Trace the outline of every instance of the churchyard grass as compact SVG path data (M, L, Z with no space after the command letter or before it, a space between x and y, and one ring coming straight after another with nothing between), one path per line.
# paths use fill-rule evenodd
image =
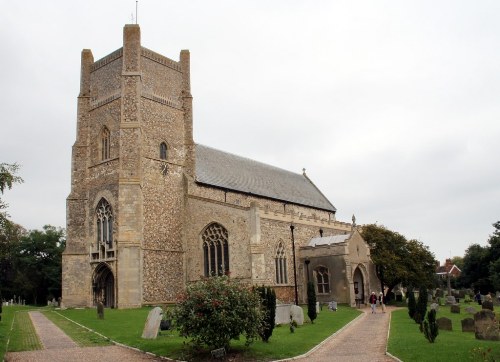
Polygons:
M462 332L461 327L461 320L467 318L473 318L473 315L465 312L465 306L461 304L461 314L451 313L449 306L440 306L436 318L446 317L452 320L452 331L440 330L438 335L434 343L430 343L419 330L419 326L409 317L407 308L400 309L392 312L391 321L391 327L388 345L388 352L406 362L417 361L467 361L500 360L500 341L490 341L476 340L473 332ZM482 352L488 351L489 347L492 350L486 355L493 359L488 359L480 356ZM479 305L476 310L481 310Z
M97 318L97 313L95 309L68 309L57 312L117 342L159 355L176 359L189 360L194 359L198 360L204 355L209 355L208 350L200 355L184 343L188 340L179 336L176 331L162 331L155 340L147 340L141 338L147 315L152 308L141 308L139 309L105 309L103 321ZM273 334L268 343L257 340L249 347L244 346L245 339L242 337L240 341L231 341L231 353L238 353L244 358L250 360L271 360L291 357L305 353L359 315L361 311L340 305L337 312L330 312L325 307L313 324L309 323L307 317L304 325L295 329L295 333L291 333L287 324L274 329ZM62 330L67 331L68 326L61 325Z
M25 351L41 349L41 345L39 341L28 313L29 310L34 310L35 308L28 306L3 306L2 319L0 323L0 359L2 361L6 352Z

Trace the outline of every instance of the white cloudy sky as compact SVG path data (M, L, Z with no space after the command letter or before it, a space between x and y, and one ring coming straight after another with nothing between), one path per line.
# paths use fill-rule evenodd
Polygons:
M298 172L303 169L338 209L337 220L349 221L354 213L359 224L377 222L428 245L438 259L461 254L473 242L484 244L493 229L491 223L500 220L500 121L500 1L399 1L300 1L296 0L208 1L168 1L140 0L138 17L144 46L176 60L181 49L190 49L196 142ZM45 223L65 227L65 199L70 191L70 150L75 139L76 99L79 89L80 51L90 47L96 60L122 46L122 30L135 10L135 0L35 1L2 1L0 29L1 55L0 59L2 112L0 132L0 162L19 162L25 182L4 194L13 220L28 228L41 228Z

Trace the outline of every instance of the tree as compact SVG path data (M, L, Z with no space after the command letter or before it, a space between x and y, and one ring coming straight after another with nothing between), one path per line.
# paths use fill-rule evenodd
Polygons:
M314 323L314 321L317 317L316 304L316 293L314 283L310 280L307 284L308 309L308 315L311 321L311 323Z
M410 317L410 318L414 319L414 318L416 311L416 302L413 290L409 290L407 293L408 297L408 313Z
M14 294L16 294L18 289L15 284L16 272L15 261L17 256L17 252L21 238L27 233L20 225L14 223L7 219L6 219L0 229L0 285L1 291L6 298L8 299L12 298Z
M416 305L416 309L415 313L413 317L415 321L417 324L421 324L426 314L427 308L427 288L423 287L419 287L419 294L418 299Z
M13 286L19 295L23 297L27 302L37 304L44 303L49 299L57 297L61 295L61 277L62 269L61 265L62 257L62 253L65 247L65 233L64 229L46 225L42 231L38 230L32 230L20 239L15 248L15 254L12 261L13 267L15 274L13 282Z
M423 331L425 336L428 340L431 343L435 343L434 342L437 337L438 336L439 330L438 326L436 322L436 310L432 309L427 313L427 318L424 322L423 325Z
M226 276L214 276L194 283L188 286L185 293L179 297L178 303L174 311L174 319L181 336L188 338L197 346L205 345L211 348L229 348L231 339L239 339L240 335L245 335L247 345L251 344L258 335L262 324L263 314L260 307L260 297L253 289L230 279Z
M11 189L14 183L22 183L23 181L21 177L16 175L16 174L19 169L19 165L15 164L0 163L0 194L3 194L6 189ZM2 228L7 220L7 215L5 211L1 211L7 208L7 204L0 198L0 228Z
M260 295L262 309L264 314L263 323L262 327L260 331L260 335L263 341L267 343L272 334L275 326L276 306L276 295L274 289L265 286L257 287L257 291Z
M372 224L363 227L361 233L364 239L371 247L371 258L376 268L377 273L382 285L382 291L387 285L387 297L394 287L400 283L407 285L425 285L430 287L434 283L435 267L436 263L434 256L424 244L416 240L407 241L404 236L396 232L389 230L383 226Z

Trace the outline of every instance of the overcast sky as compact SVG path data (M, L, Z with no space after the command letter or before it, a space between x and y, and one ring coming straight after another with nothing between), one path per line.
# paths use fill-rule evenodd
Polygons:
M138 22L141 27L142 45L177 61L181 49L190 49L192 91L194 98L194 136L196 142L300 173L302 168L338 210L337 220L349 222L354 213L358 224L377 223L425 243L442 263L446 257L461 255L471 243L485 244L493 230L492 223L500 219L500 20L500 1L399 1L268 1L166 1L139 0ZM135 12L135 0L35 1L2 1L2 19L0 23L2 119L0 129L0 162L19 163L24 182L4 194L12 220L31 230L47 224L65 227L65 200L70 190L71 147L75 140L77 95L79 91L81 49L90 48L96 61L122 46L123 27Z

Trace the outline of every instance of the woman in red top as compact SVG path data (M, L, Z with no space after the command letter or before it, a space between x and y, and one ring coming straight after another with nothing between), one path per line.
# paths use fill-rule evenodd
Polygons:
M375 293L376 292L372 292L369 298L369 301L371 305L371 310L372 314L375 313L376 313L376 309L377 297Z

